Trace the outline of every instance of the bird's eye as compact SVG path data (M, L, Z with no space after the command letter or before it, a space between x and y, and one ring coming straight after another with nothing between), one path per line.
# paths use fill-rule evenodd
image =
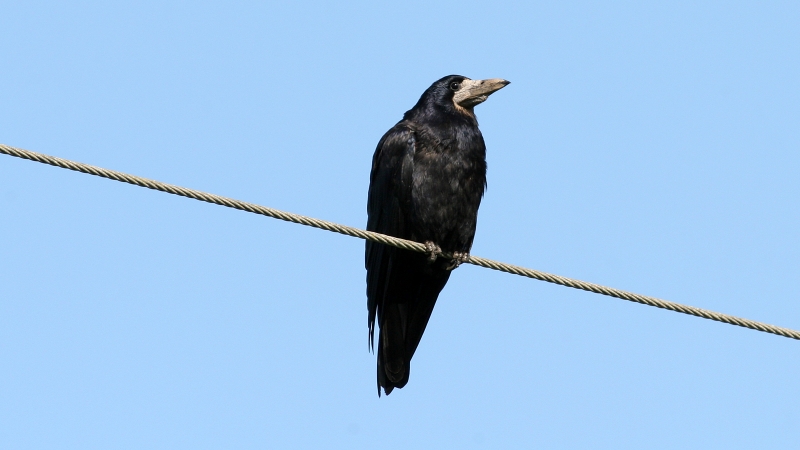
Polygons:
M461 83L459 82L452 82L450 85L450 89L453 91L457 91L461 87Z

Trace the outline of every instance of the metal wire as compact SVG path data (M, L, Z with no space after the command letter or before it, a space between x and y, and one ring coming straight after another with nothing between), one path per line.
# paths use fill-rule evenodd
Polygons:
M0 153L114 180L253 213L372 241L416 252L426 252L426 247L420 243L321 220L278 210L254 204L123 173L0 144ZM466 262L474 265L612 297L751 329L794 339L800 340L800 332L794 330L668 301L543 272L470 255Z

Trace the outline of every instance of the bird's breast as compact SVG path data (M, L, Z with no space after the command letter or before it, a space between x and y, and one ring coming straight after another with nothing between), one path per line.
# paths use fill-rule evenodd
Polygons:
M417 224L417 238L421 240L432 240L447 251L463 251L471 242L474 235L478 209L485 185L486 164L483 152L472 152L449 148L419 152L415 157L412 192L413 221Z

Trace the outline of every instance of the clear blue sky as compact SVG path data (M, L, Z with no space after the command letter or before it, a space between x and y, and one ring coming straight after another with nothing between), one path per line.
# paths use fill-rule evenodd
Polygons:
M262 3L5 1L0 30L0 142L363 228L370 161L376 143L431 82L450 73L513 82L476 109L488 147L489 187L481 209L474 254L800 330L800 27L798 2L436 2ZM443 292L415 358L407 387L379 400L375 391L375 355L368 353L362 241L0 155L0 446L11 449L422 448L798 448L800 441L800 342L465 265L461 266Z

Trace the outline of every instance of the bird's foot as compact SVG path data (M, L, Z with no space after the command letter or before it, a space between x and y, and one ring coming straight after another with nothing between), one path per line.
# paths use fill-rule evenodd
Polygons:
M463 263L469 260L469 252L453 252L452 257L450 263L446 268L446 270L453 270L460 266Z
M428 263L432 263L436 261L437 258L441 255L442 251L440 247L431 241L426 241L424 244L426 248L426 253L428 257Z

